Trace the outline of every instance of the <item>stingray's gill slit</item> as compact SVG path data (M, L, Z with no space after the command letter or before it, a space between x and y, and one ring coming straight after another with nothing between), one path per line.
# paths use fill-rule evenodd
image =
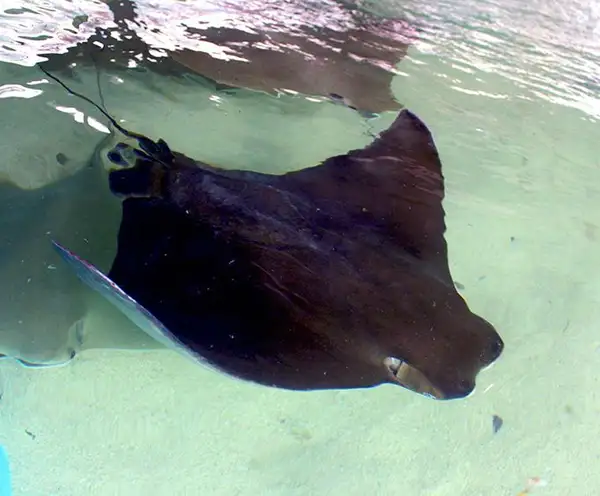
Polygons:
M105 109L88 97L70 88L58 78L50 73L42 67L38 65L39 69L47 76L56 82L65 89L68 93L81 99L89 103L102 113L117 130L127 137L136 140L141 150L136 150L137 154L161 163L167 167L173 160L173 155L167 143L162 138L156 142L141 134L129 130L120 125ZM122 167L127 166L128 162L119 154L126 145L120 142L115 148L108 153L108 157L110 161Z

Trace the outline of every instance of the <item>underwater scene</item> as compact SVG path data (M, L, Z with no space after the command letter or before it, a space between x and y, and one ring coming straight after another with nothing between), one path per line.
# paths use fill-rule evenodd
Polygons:
M600 72L600 2L489 0L55 0L8 1L0 8L0 402L0 496L502 496L600 495Z

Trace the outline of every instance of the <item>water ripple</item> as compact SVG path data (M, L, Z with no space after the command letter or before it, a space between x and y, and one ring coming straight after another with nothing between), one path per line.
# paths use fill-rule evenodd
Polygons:
M403 8L398 1L397 7L419 30L418 50L440 56L450 65L468 72L471 68L501 76L513 82L521 91L520 98L539 98L582 110L592 117L600 118L600 4L597 0L560 2L550 0L522 2L518 0L463 2L456 0L443 0L436 2L411 3L410 8ZM462 86L462 91L473 90Z
M509 80L518 92L512 98L542 99L581 110L594 118L600 118L600 1L513 0L468 2L456 0L423 1L385 0L370 2L355 0L360 6L372 5L389 17L389 22L376 25L380 38L410 44L416 33L418 50L439 56L449 68L448 74L460 71L466 74L486 73ZM300 46L287 46L294 40L306 35L306 27L343 32L353 29L355 20L340 0L199 0L195 2L176 0L138 0L135 21L127 21L135 32L153 51L153 56L168 55L169 51L190 49L205 52L216 58L239 60L246 55L235 43L224 44L209 40L204 33L210 29L234 29L251 35L260 31L273 33L284 32L292 37L270 36L271 44L258 49L300 51ZM0 61L29 66L44 60L39 54L65 53L69 48L90 38L97 28L115 28L114 16L105 1L114 9L117 2L113 0L31 0L24 8L22 1L3 2L3 10L0 14ZM489 98L503 98L502 93L483 87L474 87L474 78L466 78L464 82L454 78L450 87L456 90ZM389 61L382 59L368 61L387 70L393 70Z
M0 61L31 66L46 59L38 55L44 53L65 53L68 48L85 41L94 33L96 27L109 27L113 25L113 17L107 5L99 0L74 0L70 1L30 0L25 4L21 1L10 0L3 3L0 15Z

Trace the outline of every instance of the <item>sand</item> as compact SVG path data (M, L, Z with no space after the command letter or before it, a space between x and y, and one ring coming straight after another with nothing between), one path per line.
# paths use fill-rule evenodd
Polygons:
M398 99L418 114L432 130L442 158L447 188L446 208L451 269L472 309L492 321L506 342L505 353L492 368L481 373L475 393L465 400L439 403L390 385L369 390L292 393L246 384L197 367L172 352L160 349L144 351L110 349L109 333L129 333L135 343L137 331L91 296L87 320L91 345L66 367L26 370L12 361L0 361L0 441L10 456L15 496L209 495L246 496L365 495L452 496L517 495L534 476L546 482L531 492L542 495L594 495L600 487L598 466L600 338L597 330L600 319L600 170L596 145L598 125L580 110L515 96L523 90L492 74L466 74L412 48L393 87ZM254 96L229 97L217 106L197 96L197 113L180 113L194 95L178 87L177 100L161 106L131 102L126 93L140 91L134 80L110 90L107 105L118 110L138 131L164 137L173 146L202 159L263 170L295 168L367 141L362 123L343 108L293 100L276 101ZM461 89L485 89L508 96L497 100L450 89L440 72L456 78ZM492 429L493 414L505 421L497 434ZM394 116L384 116L377 125L384 127ZM57 129L57 137L76 127Z

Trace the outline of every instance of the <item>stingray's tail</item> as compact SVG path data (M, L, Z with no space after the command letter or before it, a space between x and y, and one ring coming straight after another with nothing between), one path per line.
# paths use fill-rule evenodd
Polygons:
M59 79L50 73L45 69L38 64L39 69L47 76L56 82L65 89L68 93L73 95L91 104L105 116L110 122L113 126L126 136L136 139L139 135L135 133L131 132L123 127L105 110L99 105L88 97L71 89L64 83Z
M164 165L168 165L172 159L172 153L165 141L160 139L156 142L145 136L128 130L122 126L103 108L91 99L86 96L71 89L59 79L50 73L38 64L39 69L46 75L65 89L68 93L80 98L94 106L98 110L109 120L111 124L125 136L136 140L140 148L148 157L160 162Z

